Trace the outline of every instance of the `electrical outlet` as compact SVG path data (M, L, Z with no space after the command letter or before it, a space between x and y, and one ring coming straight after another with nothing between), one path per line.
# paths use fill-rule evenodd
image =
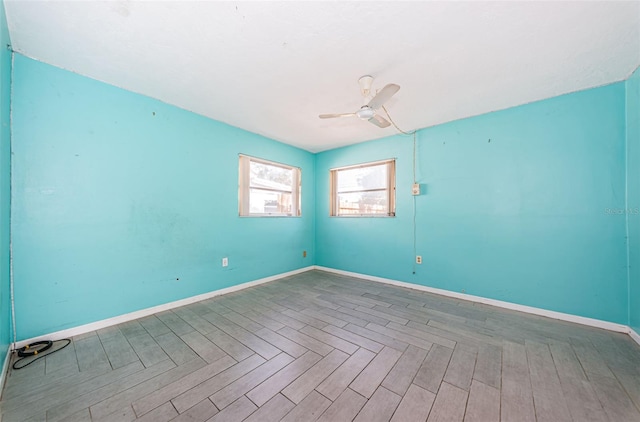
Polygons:
M422 256L418 255L416 257L416 263L418 264L422 264Z
M305 251L307 250L303 251L303 257L306 258L307 256L307 251Z
M226 257L222 258L222 265L223 267L227 267L228 265L228 259L229 258Z
M412 195L416 196L419 195L420 195L420 184L416 183L415 182L412 186Z

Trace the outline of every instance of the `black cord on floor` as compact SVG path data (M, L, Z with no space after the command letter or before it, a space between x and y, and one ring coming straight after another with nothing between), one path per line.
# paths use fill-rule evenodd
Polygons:
M17 353L20 358L13 363L12 367L14 370L18 370L30 365L38 360L61 350L68 346L72 341L69 339L60 339L62 340L50 341L41 341L30 344L17 350ZM67 342L62 347L55 349L53 346L61 342ZM17 365L28 358L30 362L20 366ZM36 359L29 359L35 355ZM50 351L47 354L46 351Z

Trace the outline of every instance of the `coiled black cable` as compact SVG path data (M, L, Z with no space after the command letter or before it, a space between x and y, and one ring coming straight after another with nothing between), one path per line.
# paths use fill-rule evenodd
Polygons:
M17 354L20 358L15 361L12 366L13 370L18 370L30 365L38 360L61 350L68 346L72 341L69 339L63 339L59 340L53 341L48 340L35 342L25 346L17 350ZM34 359L32 359L24 365L18 366L18 364L26 359L33 357L34 356L38 356ZM53 346L60 342L67 342L62 347L52 350ZM44 352L49 351L48 354Z
M29 344L17 350L18 357L27 357L36 355L47 350L51 348L53 344L53 342L49 340L40 341ZM36 347L41 346L43 347Z

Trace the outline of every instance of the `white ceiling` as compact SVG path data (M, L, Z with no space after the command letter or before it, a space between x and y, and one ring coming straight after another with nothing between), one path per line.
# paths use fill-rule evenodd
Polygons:
M154 98L209 117L314 152L395 134L394 128L381 129L357 118L320 120L318 114L356 111L362 104L357 79L367 73L375 77L373 89L395 82L402 88L386 105L394 121L407 131L626 79L640 63L640 2L391 2L322 2L46 1L4 0L13 48L29 57Z

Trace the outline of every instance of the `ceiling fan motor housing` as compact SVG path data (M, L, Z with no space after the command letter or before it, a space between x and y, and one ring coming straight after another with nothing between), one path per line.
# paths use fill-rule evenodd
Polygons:
M375 115L375 111L367 105L365 105L361 107L361 109L356 112L357 117L361 118L359 119L367 120L371 118Z

